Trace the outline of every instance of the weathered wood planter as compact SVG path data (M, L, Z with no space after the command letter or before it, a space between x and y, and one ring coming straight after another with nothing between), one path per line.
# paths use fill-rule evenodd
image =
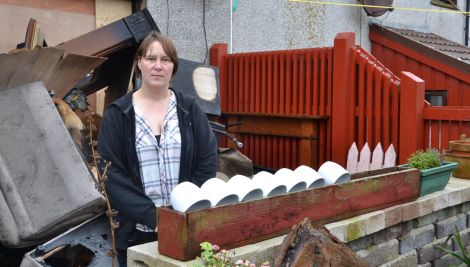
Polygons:
M419 196L420 178L418 169L409 169L398 167L384 169L354 174L351 182L303 191L265 199L185 213L175 211L168 207L159 208L158 229L159 241L158 249L160 254L184 261L194 259L200 252L200 243L206 241L216 244L226 249L237 247L257 242L287 233L293 225L308 217L314 222L325 223L335 221L414 200Z

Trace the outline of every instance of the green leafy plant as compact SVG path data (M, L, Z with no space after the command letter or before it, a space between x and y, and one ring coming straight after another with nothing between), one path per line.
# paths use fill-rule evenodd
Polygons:
M203 267L201 266L214 267L256 267L256 265L247 260L238 260L235 262L233 262L232 257L234 253L230 253L230 252L208 242L204 242L200 244L202 249L201 256L196 258L202 263L193 264L193 267ZM259 267L269 267L269 262L265 262Z
M455 234L453 235L457 244L459 248L459 252L453 251L441 245L436 245L437 248L457 258L463 263L467 266L470 266L470 258L468 254L460 234L458 229L456 225L455 228ZM448 242L451 238L452 238L452 235L448 237L444 243L446 246Z
M440 155L439 151L434 149L427 149L426 151L420 150L418 150L411 155L408 159L407 162L408 166L422 170L428 169L436 167L441 166L441 162Z
M231 258L226 250L220 250L220 247L216 245L212 245L212 244L208 242L204 242L200 244L202 250L201 255L202 256L196 258L201 261L202 265L197 264L192 267L196 267L207 266L214 267L219 267L232 266L231 262Z

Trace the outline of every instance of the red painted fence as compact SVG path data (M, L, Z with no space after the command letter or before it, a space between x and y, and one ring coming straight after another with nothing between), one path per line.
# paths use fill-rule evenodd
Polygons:
M399 155L398 159L401 164L415 149L431 147L445 149L449 140L456 140L461 133L469 133L470 127L464 122L470 119L470 108L435 107L426 107L424 99L424 81L409 72L403 72L397 77L370 54L354 43L355 38L354 33L339 33L333 47L278 51L231 54L227 54L226 44L216 44L211 49L211 64L219 67L221 105L223 116L229 124L235 123L237 125L228 129L244 143L242 152L253 160L254 164L274 169L285 167L293 169L303 163L316 168L328 159L345 165L348 149L354 141L361 147L366 141L373 147L380 141L385 148L393 142Z
M399 91L400 79L383 66L383 65L359 46L355 46L350 52L350 60L348 68L349 76L349 84L345 85L349 95L346 104L349 108L346 120L350 122L347 131L347 138L344 149L348 148L354 141L360 149L367 142L371 147L380 142L385 149L391 144L398 144L399 124ZM341 162L340 156L334 160Z
M244 145L242 152L250 158L254 160L255 164L275 169L286 167L293 168L302 163L317 166L328 159L331 150L326 142L332 134L327 118L331 114L332 70L332 48L320 48L236 54L226 55L226 45L214 45L211 50L211 63L220 67L221 108L229 123L235 123L240 120L242 121L236 135ZM264 133L259 130L260 121L271 121ZM293 124L288 126L280 117L288 117ZM299 127L304 128L304 132L298 131ZM246 125L251 122L256 125ZM318 122L312 126L313 121Z
M448 141L453 140L459 140L460 135L463 133L468 137L470 137L470 123L468 122L470 118L470 107L455 107L451 106L441 107L432 107L426 106L423 111L424 127L424 147L437 148L442 151L448 148ZM470 105L470 98L469 103Z

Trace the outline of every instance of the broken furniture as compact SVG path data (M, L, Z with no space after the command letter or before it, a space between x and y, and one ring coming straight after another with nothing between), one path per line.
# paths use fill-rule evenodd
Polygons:
M111 233L108 218L105 214L101 214L75 227L47 242L39 246L34 250L24 255L23 259L20 266L25 267L60 266L86 266L91 267L112 266L112 259L108 254L112 248ZM117 266L117 258L115 258L115 266Z
M12 54L0 54L0 92L6 90L34 82L43 81L47 89L53 91L59 95L65 95L73 86L94 69L102 64L106 59L104 58L71 54L65 54L63 50L55 48L37 48L29 51L26 50Z
M92 74L76 85L76 88L89 95L103 88L108 87L106 94L106 102L105 106L124 94L128 91L129 84L131 80L134 55L139 43L153 30L160 31L147 8L131 15L100 28L68 41L55 47L59 49L63 49L66 53L70 53L87 56L95 56L109 58L106 62L94 70ZM58 92L56 96L61 98L65 96L67 92Z
M53 91L56 97L62 98L73 88L83 89L87 95L109 86L108 95L115 98L126 93L131 75L133 57L139 43L151 30L159 30L147 10L143 10L109 25L54 47L45 48L41 47L28 51L19 50L12 54L0 54L0 120L2 124L0 142L0 242L8 248L16 248L40 244L89 219L104 211L104 198L96 189L89 169L72 140L48 93ZM32 39L35 25L31 24L25 41L33 46L37 43ZM55 244L47 242L48 246Z
M179 63L178 70L175 76L172 80L171 87L184 94L194 98L196 102L207 115L214 116L221 116L220 99L220 89L218 75L218 69L219 68L180 58L178 60Z
M95 188L93 177L78 151L62 120L57 111L45 86L42 82L36 82L0 91L0 121L2 126L0 130L0 207L0 240L6 247L22 247L41 243L57 235L78 224L103 212L105 202L103 197Z

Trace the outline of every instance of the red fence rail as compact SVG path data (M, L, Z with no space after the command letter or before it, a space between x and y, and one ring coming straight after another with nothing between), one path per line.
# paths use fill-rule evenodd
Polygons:
M443 152L448 149L448 142L451 140L459 140L461 134L465 134L468 137L470 137L470 107L455 107L451 106L441 107L435 107L425 106L423 111L424 127L424 148L436 148Z

